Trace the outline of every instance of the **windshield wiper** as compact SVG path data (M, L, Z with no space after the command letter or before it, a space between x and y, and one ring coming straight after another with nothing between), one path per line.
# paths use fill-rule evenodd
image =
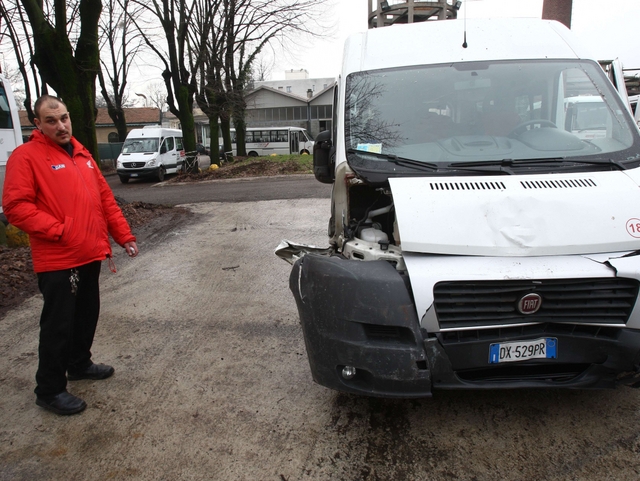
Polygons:
M619 170L628 170L625 165L612 159L578 159L556 158L529 158L525 159L507 159L472 162L449 163L448 167L453 168L477 167L490 166L508 167L529 166L547 164L556 164L575 165L579 164L598 165L608 165L616 167Z
M418 161L418 160L400 157L394 154L386 154L360 150L351 148L347 149L347 153L362 155L371 155L376 157L385 159L389 162L393 163L397 165L417 168L429 170L438 170L438 165L433 163Z
M565 162L565 159L561 158L551 158L529 159L517 159L517 160L506 158L507 159L493 160L459 162L451 163L447 166L451 168L464 167L474 167L493 166L510 167L516 165L523 165L531 163L537 164L538 163L552 163Z

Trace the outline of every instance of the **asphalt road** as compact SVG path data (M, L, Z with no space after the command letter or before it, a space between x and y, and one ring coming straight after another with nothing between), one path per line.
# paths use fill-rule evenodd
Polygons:
M159 183L153 180L132 180L127 184L122 184L117 175L113 174L106 177L115 195L123 198L129 202L138 201L172 206L187 203L216 202L249 202L261 200L297 199L308 198L331 198L331 185L323 184L315 180L314 175L296 175L231 179L179 184L173 183ZM201 161L202 166L208 163L208 157Z

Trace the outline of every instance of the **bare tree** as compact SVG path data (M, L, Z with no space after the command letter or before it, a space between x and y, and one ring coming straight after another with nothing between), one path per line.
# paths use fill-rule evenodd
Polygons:
M17 104L21 104L25 99L25 90L22 81L22 77L21 72L17 69L13 68L5 59L0 68L0 73L11 83L12 87L13 94Z
M145 106L153 106L158 108L161 112L165 111L165 107L167 106L167 94L165 86L161 83L155 82L147 86L145 90L145 94L143 94L145 99Z
M100 25L101 50L103 54L101 58L101 69L98 74L101 91L108 113L116 128L120 143L125 141L127 133L127 127L125 115L126 89L130 70L141 46L141 40L137 31L133 28L132 20L138 16L140 9L134 9L130 0L105 0L105 11L101 18Z
M207 117L209 122L211 163L215 163L220 149L219 140L220 133L219 128L219 120L227 129L222 129L225 134L224 143L226 152L231 150L230 124L230 113L224 88L223 77L222 46L224 42L224 33L221 25L224 17L222 9L223 0L208 0L207 8L211 13L213 21L208 38L206 38L204 47L205 55L204 61L198 73L198 91L195 97L197 104ZM197 31L202 31L202 27L197 20L194 24Z
M206 47L206 57L198 73L198 89L195 99L209 120L211 141L210 150L215 153L220 148L218 138L222 138L224 152L232 151L232 141L230 131L232 120L236 130L236 141L238 156L246 155L245 136L245 92L250 83L255 70L261 72L263 76L267 68L264 63L260 64L259 54L268 45L276 44L281 49L285 49L294 36L315 36L314 32L323 30L314 28L314 13L319 12L326 0L208 0L208 10L213 13L213 24ZM203 31L199 18L193 17L194 30Z
M58 95L64 99L74 123L74 136L99 160L95 127L95 80L99 70L98 23L102 8L101 0L80 0L76 3L68 3L64 0L22 0L12 5L18 9L17 16L21 16L24 10L29 21L24 23L26 36L30 34L33 40L32 60L44 82L53 88Z
M47 91L45 83L41 80L35 64L29 60L34 57L34 48L32 38L28 33L30 31L24 10L16 0L9 0L0 3L0 42L8 39L12 45L15 58L24 88L24 95L21 100L28 114L29 120L33 123L34 116L31 103L33 85L36 97ZM15 88L18 83L17 79L13 79L12 84Z
M224 0L224 13L225 17L224 32L225 36L224 55L225 89L230 101L236 135L237 152L240 157L246 155L245 135L246 131L245 115L246 111L245 92L252 68L262 50L273 42L277 42L282 49L286 49L290 41L297 40L302 36L318 37L323 28L312 28L318 24L314 19L319 18L326 0Z
M165 49L162 49L149 33L140 18L132 19L147 46L155 53L164 66L162 75L167 91L167 103L171 112L179 119L182 129L185 149L192 152L196 150L195 126L193 112L194 97L197 90L196 74L204 63L205 53L202 47L206 42L211 24L210 16L206 0L131 0L150 14L156 25L160 27L164 35ZM191 36L189 29L194 18L200 18L201 31ZM192 165L193 170L197 169L197 165ZM198 45L193 44L198 41Z

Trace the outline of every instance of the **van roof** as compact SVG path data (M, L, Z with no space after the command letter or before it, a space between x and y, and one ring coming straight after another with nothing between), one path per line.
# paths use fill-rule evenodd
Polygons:
M463 21L459 19L431 21L377 28L350 36L345 43L343 70L345 76L353 72L382 69L403 66L491 60L509 60L547 58L594 58L581 48L570 30L556 21L527 18L504 18L486 19L467 19L466 24L467 49L463 47L465 29Z
M157 127L153 128L145 127L140 129L132 129L127 135L127 137L131 136L148 137L156 137L164 135L172 135L182 137L182 131L177 129L173 129Z

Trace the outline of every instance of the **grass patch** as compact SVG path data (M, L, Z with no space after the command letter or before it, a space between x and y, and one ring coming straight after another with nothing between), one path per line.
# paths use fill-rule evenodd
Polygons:
M230 162L224 162L218 169L212 170L204 170L197 174L180 174L167 182L189 182L214 179L220 179L282 175L309 174L313 173L313 157L310 155L297 155L283 155L237 158Z
M304 170L307 173L313 173L313 157L309 155L292 154L294 155L282 155L266 156L250 157L236 158L233 162L227 163L231 165L245 165L259 160L262 163L272 163L282 165L291 165L296 164L298 165L297 169L301 174Z

